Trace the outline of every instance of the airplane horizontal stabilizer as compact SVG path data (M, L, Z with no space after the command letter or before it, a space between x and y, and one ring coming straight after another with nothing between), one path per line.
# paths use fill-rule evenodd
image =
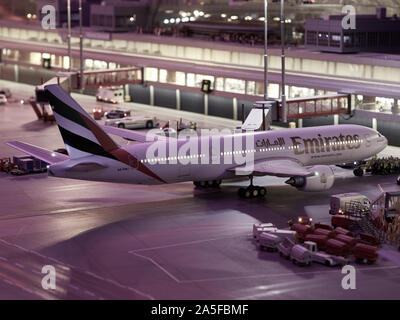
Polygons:
M18 141L12 141L10 142L6 142L6 144L18 150L28 154L35 157L50 164L55 164L64 161L69 160L69 156L49 150L29 144Z

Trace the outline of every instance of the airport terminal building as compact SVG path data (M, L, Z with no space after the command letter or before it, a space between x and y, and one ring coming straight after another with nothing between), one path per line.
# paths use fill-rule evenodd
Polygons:
M120 68L135 67L142 68L140 83L126 84L126 93L132 101L203 114L240 120L242 104L247 114L255 101L262 99L264 94L263 47L246 45L237 43L211 42L198 39L179 37L161 37L137 33L112 33L96 31L86 28L84 34L84 70L116 70ZM288 48L286 58L286 91L288 98L296 98L339 93L351 94L353 113L347 116L332 115L318 116L297 120L297 126L307 126L340 123L358 123L378 129L389 138L391 144L400 145L400 140L394 128L400 118L398 114L398 99L400 99L400 62L395 55L360 53L348 55L341 55L300 48ZM39 24L32 23L28 26L19 22L3 22L0 28L1 63L0 68L2 78L36 85L53 77L57 72L68 70L69 61L65 47L66 30L43 31ZM269 76L268 97L279 100L281 89L281 64L280 49L271 47L269 51ZM79 70L79 32L73 28L72 39L72 70ZM209 80L211 84L211 92L201 91L203 80ZM44 69L43 64L46 58L49 64Z

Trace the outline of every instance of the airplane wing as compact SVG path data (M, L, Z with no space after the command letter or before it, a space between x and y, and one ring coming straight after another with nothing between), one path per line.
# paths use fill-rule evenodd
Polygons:
M142 143L154 141L154 137L157 137L158 140L166 139L166 137L164 136L152 135L148 137L146 132L141 132L124 129L114 127L110 126L104 126L103 124L102 128L106 133L116 135L128 140L140 142Z
M286 158L276 159L269 160L255 161L253 166L249 165L245 165L228 169L231 171L235 172L236 175L241 176L246 176L250 175L257 176L261 176L268 175L280 177L291 177L296 176L305 177L314 175L314 173L310 171L295 160Z
M49 164L53 164L67 160L70 158L66 155L49 150L29 144L18 141L12 141L10 142L6 142L6 144L16 149L28 154L48 163Z

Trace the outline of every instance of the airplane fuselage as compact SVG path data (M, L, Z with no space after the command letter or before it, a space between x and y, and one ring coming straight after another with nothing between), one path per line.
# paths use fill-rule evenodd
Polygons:
M121 148L128 153L128 164L117 160L94 155L66 161L51 166L49 172L54 176L75 179L151 185L163 183L172 183L188 181L206 181L232 178L236 175L230 169L239 166L247 165L262 160L285 159L289 158L304 166L323 165L331 165L362 160L375 155L384 149L387 145L387 139L374 130L366 127L355 125L338 125L284 130L280 130L223 135L196 137L185 139L170 139L138 144L131 144Z

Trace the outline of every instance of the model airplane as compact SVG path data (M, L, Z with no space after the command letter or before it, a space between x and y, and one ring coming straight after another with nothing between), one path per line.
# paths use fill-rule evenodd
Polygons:
M47 85L45 89L61 134L68 151L68 156L21 142L7 142L10 146L49 163L49 175L57 177L87 180L150 185L155 184L195 181L195 185L219 184L221 180L241 176L250 178L251 184L247 189L241 188L238 193L246 198L265 195L265 188L252 185L252 177L266 175L289 178L286 182L302 191L322 191L330 188L334 182L334 173L329 165L365 159L377 154L387 146L387 139L376 131L366 127L355 125L338 125L285 130L252 132L191 138L189 147L188 140L162 138L148 142L148 137L140 133L118 128L101 126L66 92L59 85ZM137 141L141 143L124 146L118 145L107 133ZM154 151L163 144L164 152ZM232 158L247 160L239 163ZM241 143L233 143L239 139Z

